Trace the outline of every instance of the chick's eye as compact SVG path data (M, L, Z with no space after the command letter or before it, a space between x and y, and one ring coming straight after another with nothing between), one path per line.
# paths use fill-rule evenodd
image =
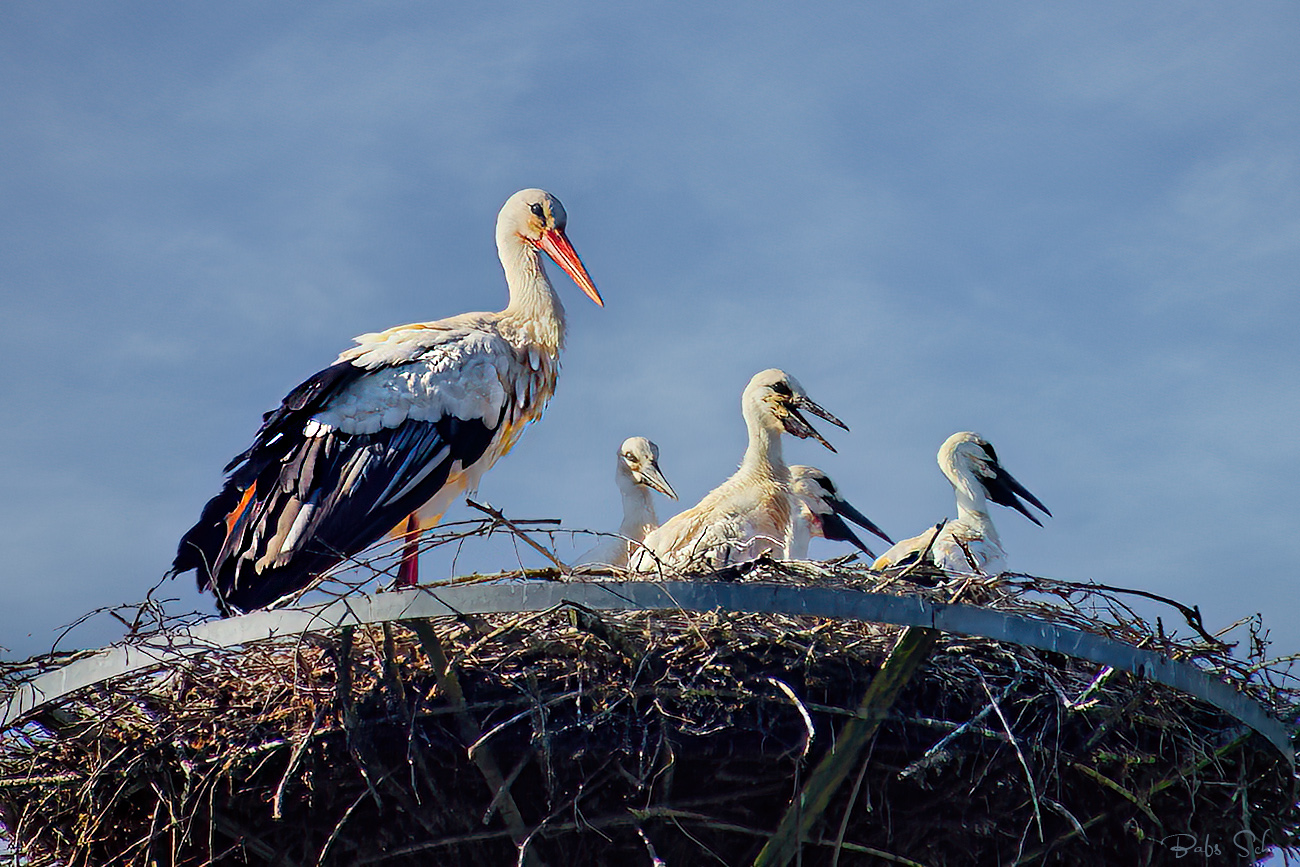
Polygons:
M786 397L792 396L792 392L788 384L784 382L776 382L770 388L777 394Z

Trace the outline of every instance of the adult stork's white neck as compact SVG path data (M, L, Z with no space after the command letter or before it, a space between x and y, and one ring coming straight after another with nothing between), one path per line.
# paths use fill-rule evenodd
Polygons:
M594 302L603 307L603 300L565 234L567 216L561 203L543 189L525 189L512 195L499 212L496 228L496 245L509 290L509 304L500 315L499 322L507 329L516 329L527 342L536 344L551 356L558 355L564 344L565 318L563 305L545 271L541 251L550 255Z

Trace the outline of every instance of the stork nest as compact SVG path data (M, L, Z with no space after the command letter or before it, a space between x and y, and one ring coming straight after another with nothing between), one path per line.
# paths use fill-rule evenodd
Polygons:
M541 612L380 624L204 652L161 669L117 678L65 698L0 735L0 819L18 863L26 865L406 865L753 864L769 842L798 792L853 718L902 628L847 620L716 611L608 613L565 606ZM1227 714L1177 691L1103 666L1013 644L943 635L825 804L810 804L797 855L801 864L1084 865L1195 863L1250 864L1271 847L1293 854L1300 845L1296 776L1274 747ZM1195 623L1193 638L1178 638L1139 619L1117 593L1021 575L964 581L965 602L1041 617L1147 647L1216 673L1280 718L1295 720L1300 694L1283 661L1268 661L1258 618L1237 625L1250 639L1236 654ZM924 589L849 565L760 562L732 580L826 584L947 599L959 580ZM7 666L3 687L66 660L63 655ZM539 580L537 572L493 579Z

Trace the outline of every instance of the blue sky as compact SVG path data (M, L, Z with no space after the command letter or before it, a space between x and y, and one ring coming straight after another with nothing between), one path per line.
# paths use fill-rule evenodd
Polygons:
M1300 651L1300 605L1292 553L1300 373L1300 8L1290 3L714 4L460 4L63 3L14 0L0 7L0 309L9 368L0 380L2 478L0 644L21 657L50 647L61 625L93 607L140 599L169 565L177 540L221 483L220 467L248 444L263 411L363 332L505 304L492 233L496 209L517 188L541 185L565 202L572 239L608 302L600 311L552 269L571 316L560 389L545 418L485 480L480 496L516 518L561 517L568 526L610 530L619 524L612 460L622 438L644 434L660 444L662 468L688 506L733 470L745 445L738 396L754 371L782 366L853 430L826 432L840 453L796 441L786 455L829 471L846 497L895 537L911 536L954 510L933 454L951 432L972 428L994 442L1006 467L1055 512L1042 530L1007 509L994 514L1014 569L1135 587L1200 605L1213 629L1262 611L1280 654ZM68 637L67 645L100 645L121 633L103 616ZM166 589L198 605L188 577ZM823 541L814 555L847 553Z

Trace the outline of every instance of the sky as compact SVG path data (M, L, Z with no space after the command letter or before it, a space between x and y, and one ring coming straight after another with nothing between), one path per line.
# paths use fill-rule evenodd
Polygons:
M850 501L898 539L954 514L953 496L933 457L949 433L975 429L995 444L1004 465L1054 512L1043 528L994 507L1012 569L1051 577L1134 587L1199 606L1212 630L1261 611L1278 655L1300 652L1300 603L1291 545L1300 424L1300 8L1291 2L697 4L156 3L88 4L9 0L0 12L0 318L8 369L0 379L1 644L10 658L116 640L123 627L102 614L64 636L62 627L91 609L141 600L168 568L178 540L222 482L221 467L248 444L265 410L363 333L506 303L493 241L494 214L515 189L543 186L567 206L570 237L608 302L600 310L552 267L571 327L558 391L545 416L485 479L478 495L514 518L561 518L567 527L612 530L619 524L614 455L625 436L649 436L682 503L658 502L662 518L694 502L734 470L746 443L738 397L753 372L781 366L852 430L821 427L838 454L805 440L786 444L788 460L823 467ZM211 608L187 576L158 589L180 607ZM542 564L532 553L484 553L475 569ZM849 550L818 539L812 554L827 558Z

